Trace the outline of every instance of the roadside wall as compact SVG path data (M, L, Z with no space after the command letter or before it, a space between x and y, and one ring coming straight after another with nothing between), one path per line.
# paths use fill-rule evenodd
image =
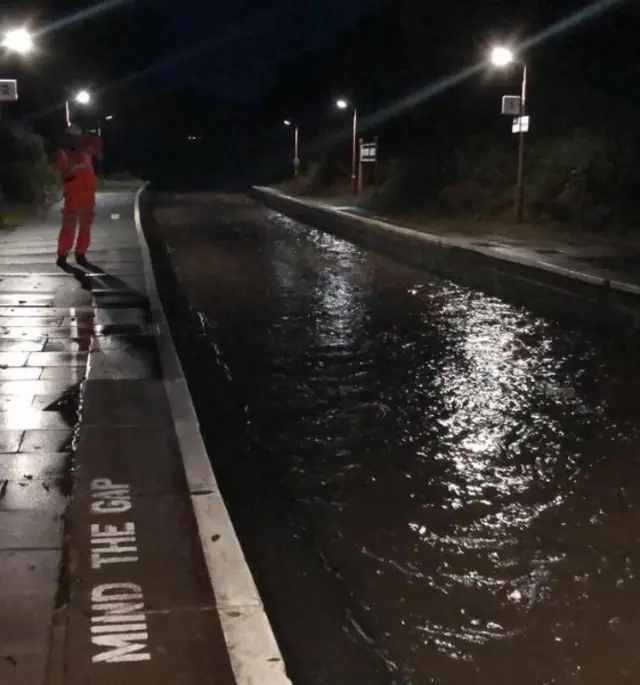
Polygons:
M529 265L513 262L456 245L454 241L396 226L374 219L353 215L312 202L291 197L271 189L253 187L249 195L264 205L299 221L321 229L360 245L386 254L401 261L518 304L527 306L541 315L599 332L607 337L613 337L627 341L635 341L640 334L640 296L612 288L609 282L595 277L585 280Z

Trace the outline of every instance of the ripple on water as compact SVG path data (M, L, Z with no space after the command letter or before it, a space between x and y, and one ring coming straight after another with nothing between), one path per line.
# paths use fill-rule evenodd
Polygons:
M244 311L246 340L238 339L238 327L225 328L214 301L205 315L214 322L223 357L231 352L248 377L247 402L255 439L266 456L279 462L286 491L302 506L331 566L337 571L354 601L354 620L396 666L407 683L518 682L525 684L621 682L627 674L640 678L640 653L636 647L640 613L636 611L640 488L637 474L639 437L635 403L638 373L631 361L581 334L568 332L505 302L434 278L272 213L272 230L265 249L251 253L267 277L245 283L255 309Z

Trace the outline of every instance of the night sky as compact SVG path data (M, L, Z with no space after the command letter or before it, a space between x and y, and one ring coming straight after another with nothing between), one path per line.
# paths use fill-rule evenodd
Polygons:
M210 46L206 51L172 69L172 77L196 84L226 98L252 98L258 96L265 85L270 70L281 60L293 57L304 51L326 47L341 31L384 3L383 0L277 0L161 0L162 4L178 45L185 50L201 42Z

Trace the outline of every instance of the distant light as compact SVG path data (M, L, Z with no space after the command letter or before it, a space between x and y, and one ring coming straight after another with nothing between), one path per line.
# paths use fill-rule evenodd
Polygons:
M4 37L2 45L6 50L20 54L25 55L29 53L33 50L34 46L32 35L24 28L19 28L7 32Z
M491 53L490 58L492 64L497 67L503 67L509 65L515 60L513 52L510 49L505 47L500 46L494 48Z
M75 97L75 101L80 104L85 105L89 104L91 101L91 96L89 92L85 90L81 90L83 91L78 92Z
M114 119L114 117L113 115L109 115L105 117L105 119L106 121L110 121Z
M347 109L349 105L349 103L344 99L338 99L335 104L337 108L342 109Z
M284 122L283 122L285 126L291 126L292 124L293 123L289 120L284 120Z

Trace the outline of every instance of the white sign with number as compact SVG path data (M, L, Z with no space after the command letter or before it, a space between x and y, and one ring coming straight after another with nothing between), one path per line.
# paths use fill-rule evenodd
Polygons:
M517 116L520 114L520 96L503 96L502 101L502 115Z
M517 117L513 120L512 127L512 133L529 132L530 117L528 115L521 117Z
M0 80L0 102L13 102L18 100L17 81L15 80Z

